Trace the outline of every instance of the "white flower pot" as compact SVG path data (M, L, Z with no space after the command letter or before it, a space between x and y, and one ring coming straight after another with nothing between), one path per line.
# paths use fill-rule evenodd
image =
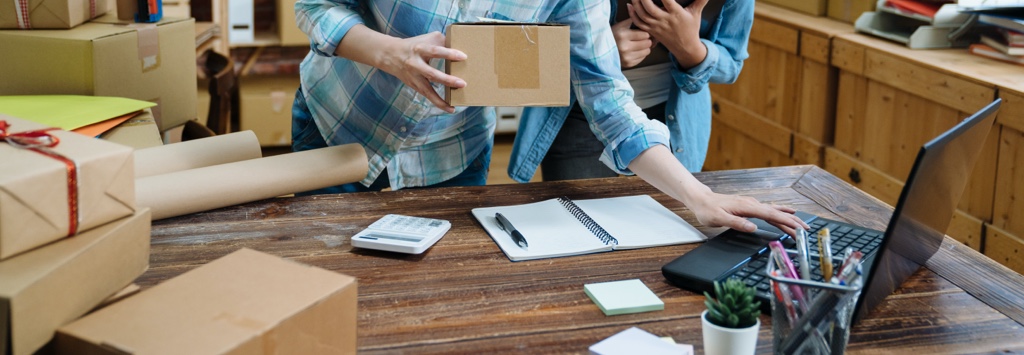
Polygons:
M747 355L755 353L760 325L760 319L752 326L746 328L738 329L721 327L710 322L706 319L707 309L701 315L704 350L707 355Z

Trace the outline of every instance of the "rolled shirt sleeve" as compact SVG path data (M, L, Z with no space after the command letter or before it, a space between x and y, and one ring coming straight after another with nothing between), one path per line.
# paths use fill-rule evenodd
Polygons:
M328 56L333 56L341 40L350 29L357 24L364 24L364 20L360 14L360 5L358 1L307 0L298 0L295 4L296 22L298 27L310 38L312 51L319 55Z

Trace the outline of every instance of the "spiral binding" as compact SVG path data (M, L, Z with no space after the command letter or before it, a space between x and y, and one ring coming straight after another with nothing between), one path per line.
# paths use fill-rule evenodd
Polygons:
M577 219L589 230L605 244L608 245L618 245L618 240L611 235L572 201L566 197L560 197L556 199Z

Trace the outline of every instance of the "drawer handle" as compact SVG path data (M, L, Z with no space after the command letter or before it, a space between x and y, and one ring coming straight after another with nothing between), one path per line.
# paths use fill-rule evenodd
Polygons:
M712 106L713 112L717 114L720 113L720 107L718 103L717 102L713 102Z
M857 183L861 183L861 178L860 174L858 170L854 168L851 168L850 173L849 171L848 176L852 182Z

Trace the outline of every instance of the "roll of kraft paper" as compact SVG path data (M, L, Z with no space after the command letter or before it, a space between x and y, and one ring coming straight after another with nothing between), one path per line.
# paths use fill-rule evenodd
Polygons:
M321 188L358 181L364 179L368 170L368 157L360 144L347 144L341 146L329 147L194 169L136 179L136 189L137 207L150 207L153 220L172 217Z
M258 140L253 132L247 130L238 132L137 150L134 153L136 179L173 172L260 158L262 154Z

